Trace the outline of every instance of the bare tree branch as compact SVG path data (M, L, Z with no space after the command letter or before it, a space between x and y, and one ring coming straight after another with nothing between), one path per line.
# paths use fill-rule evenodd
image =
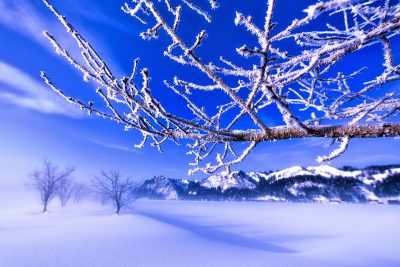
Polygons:
M96 176L92 181L92 187L94 188L94 192L101 198L102 202L111 202L115 209L116 214L120 214L121 209L125 207L131 203L135 198L134 191L137 185L131 178L123 178L118 170L114 170L109 172L101 171L100 176Z
M400 126L398 120L400 105L398 89L389 92L384 85L400 81L400 66L397 62L393 44L400 33L400 4L392 1L364 0L331 0L319 1L305 8L303 17L295 19L280 31L275 30L274 13L277 4L275 0L268 0L263 25L257 25L250 16L237 12L234 23L248 30L250 35L256 38L257 46L251 49L246 43L236 50L243 58L243 65L222 56L216 60L223 65L205 61L198 52L206 47L207 32L203 30L192 34L193 43L184 42L181 28L188 22L181 20L184 12L193 12L212 24L212 10L220 6L215 0L209 0L209 9L195 0L163 1L135 0L122 6L123 11L135 18L147 28L139 35L145 40L157 39L163 31L163 38L169 38L170 43L165 49L164 55L176 62L206 75L207 79L201 82L181 79L179 73L163 84L183 100L188 111L185 117L170 113L164 104L155 98L150 72L146 67L138 71L138 60L134 61L132 76L117 79L100 55L54 7L48 0L43 0L80 47L85 65L68 53L51 34L43 32L59 54L72 64L83 76L85 80L91 80L98 85L97 93L106 105L105 111L92 101L88 105L69 95L54 85L45 73L41 75L49 86L68 101L93 114L122 123L127 130L136 129L144 136L139 148L150 142L160 150L166 139L177 143L192 139L188 153L194 156L192 173L197 171L212 172L243 161L260 142L292 138L319 137L334 138L342 143L329 155L318 158L323 161L331 160L345 152L352 138L394 137L400 135ZM341 62L345 61L358 51L373 46L380 46L382 64L376 70L379 75L365 78L368 66L359 67L349 73L337 68ZM215 108L206 110L201 99L193 98L192 91L223 92L228 96L228 100ZM281 126L273 125L269 120L272 108L282 118ZM249 69L246 61L254 58L260 62ZM242 121L252 125L244 130ZM247 145L245 149L237 149L243 144ZM290 41L290 47L281 44ZM315 28L315 24L327 26Z
M49 161L45 160L41 169L35 170L29 177L30 181L28 184L28 186L39 193L42 206L43 206L43 213L47 212L48 205L53 198L58 194L64 191L67 185L71 184L71 175L74 170L73 168L66 168L62 172L59 168Z

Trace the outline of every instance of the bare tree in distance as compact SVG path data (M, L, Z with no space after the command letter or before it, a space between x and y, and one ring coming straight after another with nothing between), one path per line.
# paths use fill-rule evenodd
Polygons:
M207 51L207 31L203 30L192 34L192 43L187 43L188 35L183 36L181 28L186 24L195 22L182 19L182 13L196 12L199 20L203 19L216 28L223 25L212 25L212 10L220 7L216 0L209 0L209 9L200 1L190 0L171 1L137 0L124 4L123 11L143 24L143 32L139 35L144 39L170 38L170 44L166 47L163 55L175 62L187 67L189 72L196 69L207 77L201 81L184 80L184 72L164 81L164 86L181 98L188 111L186 116L180 116L169 112L165 105L155 98L149 68L138 69L138 60L134 61L132 75L117 79L106 63L90 44L47 0L42 0L57 17L82 50L84 64L65 50L49 32L43 32L54 47L57 53L67 59L83 76L85 81L92 81L98 85L96 92L106 104L106 109L91 101L87 104L69 95L57 87L44 72L40 74L49 86L68 101L88 112L124 124L126 130L137 129L144 137L138 148L149 142L160 150L166 139L177 143L189 142L189 153L195 157L190 174L200 171L208 173L237 164L245 159L257 145L263 142L295 138L308 138L313 137L332 138L338 145L330 154L318 157L318 162L327 162L343 154L353 138L395 137L400 135L400 124L398 120L400 112L399 90L385 85L394 84L400 80L400 65L395 61L396 55L392 48L400 32L400 3L389 0L339 0L317 1L304 9L304 15L291 21L288 25L278 28L274 20L275 7L279 1L268 0L263 25L257 25L249 15L236 12L235 25L246 28L257 43L254 49L245 44L236 49L242 60L229 59L222 55L214 61L202 59ZM358 51L374 45L381 52L380 67L368 73L366 66L345 72L339 66L345 62L355 66L350 59ZM209 95L223 92L229 98L221 98L221 103L213 109L205 109L201 99L193 97L194 90ZM273 126L270 114L279 114L282 126ZM241 5L263 5L265 1L242 1Z
M28 184L29 187L35 190L40 194L40 198L43 208L42 212L46 214L48 205L53 198L59 193L61 188L66 184L70 183L71 175L74 170L73 168L66 168L63 170L61 170L48 160L44 161L41 169L33 171L29 178L30 182Z
M87 185L80 183L74 183L72 189L72 196L74 203L78 203L81 202L84 197L84 196L89 195L90 191Z
M125 207L135 200L134 191L138 185L129 177L124 178L121 174L119 170L114 170L107 172L102 170L99 176L97 176L92 180L92 184L95 193L100 199L103 204L111 202L115 209L116 214L120 214L121 209Z
M57 195L60 201L62 207L65 207L70 200L73 199L75 204L81 201L84 194L88 191L85 185L78 183L74 182L70 179L65 179L60 185L57 191Z

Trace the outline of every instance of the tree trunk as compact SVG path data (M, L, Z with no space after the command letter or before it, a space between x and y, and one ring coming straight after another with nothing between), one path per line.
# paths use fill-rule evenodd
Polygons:
M66 199L60 198L60 201L61 207L65 208L64 207L66 206L66 202L68 201L64 200Z
M46 200L43 204L43 209L42 213L46 213L47 211L47 207L48 203Z
M116 214L119 215L120 215L120 210L121 206L120 205L116 205Z

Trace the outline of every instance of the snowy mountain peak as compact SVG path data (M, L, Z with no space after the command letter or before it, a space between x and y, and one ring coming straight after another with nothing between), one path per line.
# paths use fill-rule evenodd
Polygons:
M160 197L166 199L178 199L178 194L176 190L175 185L170 179L163 176L156 176L151 179L147 180L143 183L139 189L139 191L144 192L152 192L152 196L155 197Z
M201 181L200 185L206 188L221 188L222 192L230 188L247 189L255 189L256 185L251 181L250 182L251 178L241 171L237 171L227 174L226 172L222 172L218 174L213 175Z
M363 172L361 170L349 171L340 170L328 165L321 165L317 166L313 166L307 167L296 166L270 173L266 178L267 180L273 178L276 180L293 177L293 176L310 175L320 175L324 177L328 178L336 176L347 177L358 177L363 176Z
M315 174L327 177L337 176L348 177L357 177L361 175L362 173L363 172L359 170L355 171L345 171L339 170L331 166L327 165L318 165L320 166L315 166L309 167L306 169L314 174Z
M326 165L305 167L297 166L274 172L251 172L247 173L240 171L217 173L202 180L170 179L163 176L155 177L144 182L139 191L144 197L170 199L215 200L227 200L284 201L309 202L337 202L376 203L395 203L400 202L400 165L372 166L362 169L357 169L349 166L339 169Z
M300 166L292 166L294 167L287 168L279 171L273 172L266 177L267 179L268 180L274 178L277 180L287 178L289 178L293 176L302 175L312 175L312 172L308 171L302 167Z

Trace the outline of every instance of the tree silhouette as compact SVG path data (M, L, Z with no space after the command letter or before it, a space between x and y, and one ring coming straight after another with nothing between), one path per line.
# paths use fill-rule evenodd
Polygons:
M125 207L135 199L134 192L137 186L135 182L130 178L123 178L118 170L114 170L109 172L101 171L100 176L96 176L92 181L92 185L94 189L94 191L100 198L103 203L110 202L112 203L115 209L116 214L120 214L121 209Z
M74 170L73 168L65 168L65 170L59 170L59 168L49 161L45 160L43 164L42 168L33 172L29 177L30 181L28 184L28 186L37 191L40 195L40 199L43 206L43 213L46 213L48 205L53 198L60 192L64 185L71 183L71 175Z

